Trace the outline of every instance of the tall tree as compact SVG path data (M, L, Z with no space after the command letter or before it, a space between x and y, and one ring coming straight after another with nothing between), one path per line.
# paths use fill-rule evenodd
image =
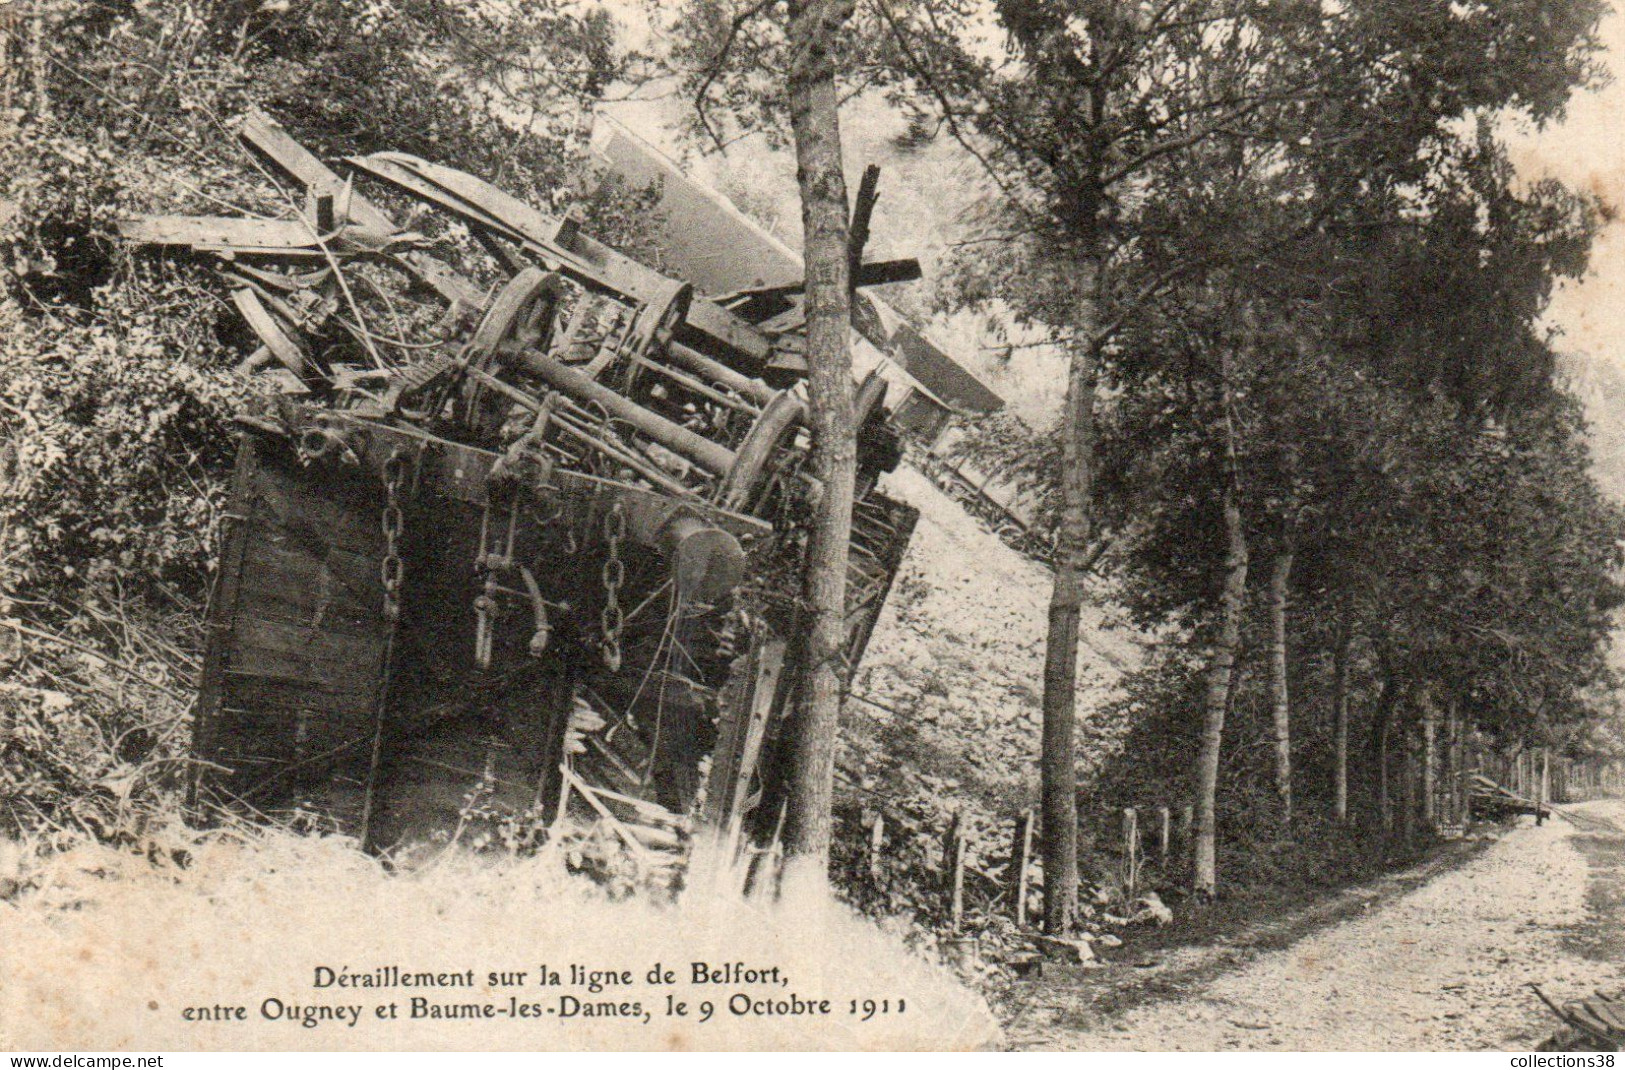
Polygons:
M1133 270L1134 218L1147 171L1215 138L1244 136L1271 101L1314 92L1315 72L1265 60L1280 38L1244 32L1255 10L1239 0L997 0L992 29L1007 58L991 58L980 32L986 28L981 7L970 0L909 7L879 0L898 64L922 92L911 100L919 131L942 123L979 162L1000 195L986 221L989 234L1004 236L1006 248L977 244L974 263L962 261L966 296L998 296L1023 322L1045 326L1064 341L1069 363L1059 431L1063 449L1060 483L1061 511L1046 640L1041 768L1044 824L1045 928L1065 932L1075 924L1077 887L1075 737L1079 622L1091 552L1097 387L1124 317L1168 282ZM1306 31L1314 22L1305 11L1265 14L1287 35Z
M804 570L805 654L796 722L785 837L788 854L825 870L831 840L834 763L841 702L847 682L844 649L846 635L845 594L856 465L853 414L847 190L843 171L834 58L835 41L851 11L851 0L791 0L788 30L788 99L802 207L808 378L813 469L822 484Z
M1227 347L1221 351L1218 379L1220 422L1224 429L1224 485L1222 507L1225 543L1217 636L1211 658L1203 714L1203 727L1196 776L1196 837L1192 883L1197 896L1211 898L1217 893L1217 783L1224 724L1231 697L1250 559L1242 512L1234 397Z
M1336 607L1335 636L1333 654L1333 677L1331 703L1334 721L1333 786L1333 818L1339 825L1348 821L1349 785L1350 669L1353 641L1346 608L1341 604Z
M1429 338L1429 348L1374 337L1371 369L1400 386L1439 390L1473 413L1505 413L1509 396L1525 396L1549 375L1549 357L1528 341L1526 312L1543 304L1539 283L1573 248L1561 225L1513 255L1518 240L1495 222L1509 215L1561 217L1538 195L1520 209L1484 166L1467 167L1461 182L1450 172L1462 146L1447 123L1510 104L1549 117L1588 68L1596 6L1581 2L1554 13L1521 7L1511 14L1423 5L1394 25L1392 5L1357 3L1341 6L1302 45L1337 92L1294 97L1288 107L1267 110L1247 136L1213 138L1152 171L1141 192L1150 208L1141 213L1136 253L1168 271L1195 258L1206 265L1181 277L1157 302L1175 307L1188 332L1224 339L1223 320L1252 317L1262 325L1233 339L1206 368L1237 399L1246 380L1253 417L1242 422L1226 411L1226 450L1243 424L1241 513L1254 541L1273 540L1265 600L1270 620L1270 696L1276 779L1283 817L1291 814L1291 739L1287 683L1287 587L1294 573L1297 484L1307 478L1318 495L1331 490L1324 467L1300 473L1290 445L1308 429L1326 428L1327 383L1247 369L1258 361L1308 367L1338 351L1337 334L1354 322L1382 323L1354 307L1385 294L1405 327ZM1219 740L1219 680L1233 681L1232 584L1241 557L1230 500L1207 513L1228 534L1221 542L1183 541L1186 546L1207 546L1218 595L1208 636L1216 636L1204 722L1204 745ZM1420 297L1441 288L1377 275L1383 260L1355 249L1390 242L1474 299L1448 305ZM1168 354L1186 350L1150 333L1150 343L1115 363L1136 391L1147 378L1166 374ZM1473 247L1452 257L1418 239L1435 229ZM1214 756L1204 747L1197 761L1197 808L1202 811ZM1474 202L1479 231L1457 225L1452 199ZM1198 842L1196 887L1209 888L1211 847ZM1504 288L1500 304L1476 300L1488 275ZM1408 713L1413 707L1395 691L1385 705ZM1213 292L1245 292L1241 301L1213 302ZM1270 335L1291 337L1295 347L1259 344ZM1471 198L1451 193L1458 183L1473 188Z
M856 464L851 352L851 256L848 201L839 120L839 80L851 62L855 0L691 0L672 26L676 55L695 100L695 122L716 148L724 144L723 126L776 133L788 127L794 150L803 226L804 304L812 471L820 485L804 563L800 629L803 671L796 683L797 706L789 737L784 836L791 870L822 875L827 866L833 828L833 780L841 703L847 686L845 600Z
M1288 632L1287 619L1289 588L1294 552L1283 536L1283 544L1273 555L1267 593L1269 624L1269 670L1274 752L1275 786L1279 804L1279 816L1283 826L1290 826L1292 818L1292 755L1291 710L1288 682Z

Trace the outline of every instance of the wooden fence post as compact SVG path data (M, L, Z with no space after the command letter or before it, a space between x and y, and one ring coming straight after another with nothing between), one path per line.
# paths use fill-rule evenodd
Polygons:
M14 65L11 56L11 44L12 30L16 17L14 4L0 5L0 112L7 112L11 110L13 94L12 84Z
M1459 763L1457 788L1460 811L1460 820L1464 830L1470 825L1470 813L1473 778L1477 769L1478 761L1476 746L1465 723L1462 729L1463 737L1461 743L1462 756Z
M871 878L878 879L881 871L880 860L882 851L884 830L884 820L882 812L876 811L871 829L869 845L869 869Z
M965 851L965 838L960 811L955 811L946 835L944 845L944 855L951 925L953 934L958 935L962 927Z
M1010 886L1014 905L1014 916L1018 925L1023 927L1027 924L1026 907L1027 876L1031 857L1035 828L1035 813L1030 808L1017 820L1011 854Z
M45 124L50 121L52 113L51 100L48 86L49 50L49 35L45 15L45 4L40 0L36 0L32 7L28 45L29 67L32 79L32 111L36 124Z
M1139 857L1139 834L1136 808L1130 807L1122 811L1122 825L1124 842L1125 862L1124 876L1126 889L1126 897L1131 900L1137 896Z

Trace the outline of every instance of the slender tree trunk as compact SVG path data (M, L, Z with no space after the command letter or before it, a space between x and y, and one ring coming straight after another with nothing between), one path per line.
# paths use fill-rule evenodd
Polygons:
M1349 687L1349 665L1352 643L1352 633L1345 608L1339 623L1334 655L1333 676L1334 750L1334 818L1340 824L1348 822Z
M1425 711L1422 726L1421 779L1421 815L1424 831L1432 831L1437 823L1435 766L1437 758L1437 726L1436 715L1431 706Z
M1466 725L1462 724L1461 707L1452 698L1449 704L1449 820L1463 829L1467 829L1467 764Z
M804 229L806 338L813 470L823 485L806 559L804 590L806 628L784 841L789 857L825 871L832 834L833 775L841 699L845 686L845 599L855 470L848 250L848 207L840 139L837 92L832 48L850 9L850 0L807 0L791 4L788 38L792 52L788 91Z
M1227 540L1218 635L1208 673L1203 730L1197 763L1196 788L1197 825L1194 858L1193 890L1198 896L1210 898L1217 893L1216 846L1217 819L1216 795L1225 717L1239 644L1249 558L1241 511L1237 471L1236 429L1230 415L1230 393L1227 361L1221 367L1221 401L1225 431L1226 481L1222 511Z
M1378 828L1382 833L1387 834L1392 828L1392 810L1390 792L1390 736L1389 727L1385 724L1380 731L1377 770L1378 783L1377 802Z
M38 123L49 122L52 114L48 73L48 47L45 8L46 0L33 0L29 45L29 64L32 82L32 100L33 120Z
M1380 645L1377 655L1382 666L1383 678L1372 722L1367 752L1372 790L1370 794L1371 804L1369 819L1374 832L1386 834L1391 827L1391 810L1389 769L1390 731L1398 700L1397 683L1391 661Z
M1280 809L1280 820L1284 828L1290 826L1292 815L1292 778L1290 708L1287 673L1287 603L1293 553L1289 543L1275 554L1267 591L1270 632L1270 686L1274 735L1275 783Z
M1095 133L1103 129L1106 94L1086 87L1075 77L1096 61L1080 59L1077 52L1055 49L1051 31L1059 24L1056 14L1022 0L996 0L997 16L1040 77L1053 71L1057 89L1067 82L1085 131L1070 148L1080 163L1066 165L1061 206L1067 232L1074 236L1079 280L1070 328L1074 338L1062 421L1062 513L1058 530L1055 577L1049 609L1042 704L1043 718L1041 760L1045 913L1045 930L1056 935L1074 928L1077 884L1076 842L1077 834L1074 727L1079 623L1088 563L1094 454L1094 408L1100 356L1098 332L1103 293L1101 209L1104 150L1112 134L1093 144ZM1089 20L1082 32L1091 40L1103 30L1099 20Z
M1401 745L1399 750L1400 766L1400 815L1399 830L1402 843L1408 846L1414 841L1417 808L1416 787L1416 750L1413 732L1407 727L1401 734Z
M12 54L12 38L16 17L16 4L0 5L0 114L12 110L14 71L15 67Z
M1077 827L1074 729L1081 606L1085 592L1091 524L1095 397L1098 383L1098 354L1092 345L1080 341L1071 353L1063 418L1062 512L1054 581L1048 615L1042 708L1041 763L1046 932L1059 935L1074 928L1077 910ZM1084 333L1092 332L1094 318L1092 296L1083 302Z

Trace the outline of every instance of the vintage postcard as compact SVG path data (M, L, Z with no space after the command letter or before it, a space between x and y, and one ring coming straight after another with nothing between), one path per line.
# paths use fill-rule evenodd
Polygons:
M1616 636L1625 595L1624 87L1625 19L1598 0L942 0L190 0L186 3L0 0L0 1045L15 1053L715 1050L1614 1051L1625 1038L1625 665Z

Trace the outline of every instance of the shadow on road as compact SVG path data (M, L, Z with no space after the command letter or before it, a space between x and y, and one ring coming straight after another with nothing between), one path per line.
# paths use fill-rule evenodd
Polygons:
M1142 1005L1185 996L1206 986L1219 976L1239 968L1262 953L1284 949L1317 932L1363 914L1374 907L1416 889L1445 872L1470 862L1492 843L1490 839L1443 843L1433 856L1412 867L1348 888L1312 903L1217 933L1199 945L1177 946L1156 951L1150 960L1144 947L1125 946L1121 959L1091 968L1053 968L1035 985L1006 1030L1018 1048L1022 1045L1023 1017L1044 1010L1054 1014L1045 1030L1093 1031L1106 1021Z

